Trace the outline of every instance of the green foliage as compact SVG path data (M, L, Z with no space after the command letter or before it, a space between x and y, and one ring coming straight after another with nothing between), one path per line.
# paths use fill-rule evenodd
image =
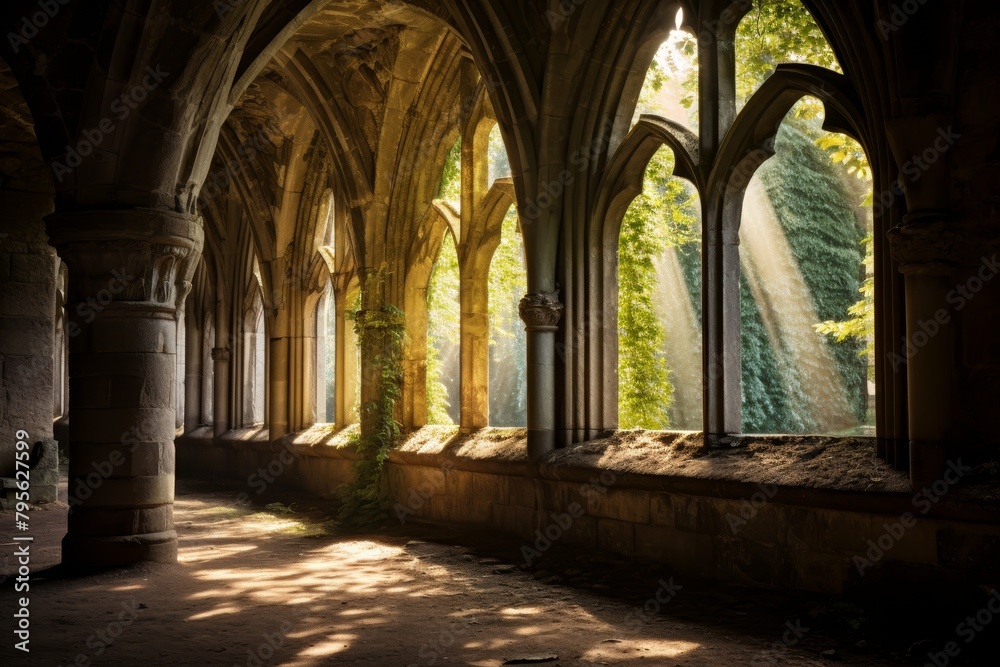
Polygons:
M496 426L523 426L526 422L526 339L523 325L518 314L518 305L527 290L527 280L522 239L518 224L516 209L512 206L503 220L500 243L492 259L489 274L488 296L489 300L490 347L489 382L490 424Z
M738 27L736 41L737 83L737 98L745 103L773 72L779 63L807 63L838 71L841 67L820 28L800 0L755 0L753 8Z
M865 343L859 355L868 361L868 381L875 382L874 356L875 312L874 295L875 291L874 270L874 234L870 233L863 239L865 278L859 289L861 297L848 311L849 318L841 321L829 320L816 325L816 331L832 336L838 343L853 339ZM863 183L865 192L861 206L872 207L874 198L871 166L862 148L855 140L840 134L830 134L818 139L817 145L828 152L832 161L846 169L846 174L854 176Z
M460 136L447 155L444 167L441 183L437 197L447 202L460 211L461 205L461 154L462 146Z
M667 148L660 148L647 166L643 193L634 201L625 214L619 236L618 259L619 285L619 423L621 428L666 429L670 424L669 414L674 392L665 352L667 330L654 305L658 282L655 261L671 248L682 248L697 253L700 246L700 230L690 191L684 182L673 177L673 156Z
M355 463L355 479L346 485L344 501L337 519L346 527L361 527L383 520L387 515L389 504L387 484L382 470L390 450L397 444L400 434L400 426L394 415L395 406L401 395L403 377L402 358L405 333L405 315L398 307L383 301L379 308L371 310L357 310L352 315L357 342L363 359L369 359L370 369L376 383L376 398L361 406L361 432L352 437L352 444L362 458ZM384 267L364 281L363 290L370 290L369 294L382 294L386 271Z
M776 143L777 155L759 171L794 257L812 295L820 322L814 329L830 337L831 349L859 420L865 417L867 397L865 359L871 359L874 323L874 291L872 241L861 243L867 231L857 222L855 187L844 187L855 176L868 191L862 205L871 206L871 170L861 146L846 137L821 133L822 104L812 97L799 102L781 128ZM662 424L664 397L669 396L663 383L664 367L653 350L662 350L665 331L652 315L651 300L642 288L651 284L651 265L645 261L669 242L669 226L662 232L656 216L668 215L669 203L644 197L633 204L623 223L620 257L620 421L623 425ZM804 411L804 394L823 390L809 385L808 369L789 369L779 341L771 341L745 276L741 279L743 427L747 432L801 432L813 429L812 417ZM808 63L839 71L839 65L820 28L799 0L758 0L738 28L736 41L737 97L741 107L781 63ZM676 32L662 45L648 73L635 113L667 114L669 92L683 90L682 106L695 110L698 92L697 43L692 35ZM696 310L700 317L700 245L682 240L675 246ZM647 172L647 185L667 178L669 164L653 159Z
M778 132L775 157L762 166L759 173L798 268L809 290L816 313L821 321L842 318L848 314L861 287L862 239L864 232L858 224L854 205L844 187L842 174L815 142L821 132L818 119L797 118L793 111ZM812 386L808 368L788 367L790 360L785 357L782 341L771 340L761 318L760 309L744 279L741 290L743 389L743 431L748 432L815 432L819 427L802 397L821 394L832 388ZM846 397L858 421L864 421L867 410L866 365L859 355L861 346L855 339L831 341L830 349L846 391Z
M450 233L445 236L431 275L427 292L428 304L427 365L426 371L428 424L455 424L459 405L452 405L448 395L458 390L458 383L454 367L449 369L449 384L445 385L442 351L455 360L460 343L460 280L458 256L453 238Z

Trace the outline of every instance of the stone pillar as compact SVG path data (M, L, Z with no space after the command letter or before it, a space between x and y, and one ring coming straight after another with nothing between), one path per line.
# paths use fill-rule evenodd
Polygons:
M0 444L0 477L15 478L16 432L24 430L32 450L41 441L41 447L33 456L42 455L31 471L30 499L42 503L56 500L59 477L57 462L57 446L53 439L54 357L62 358L61 350L54 350L57 284L57 258L46 240L43 219L52 209L52 195L0 190L0 210L4 211L0 237L0 388L0 430L4 434ZM14 497L3 499L0 492L0 507Z
M288 384L289 342L288 337L272 337L270 341L268 374L269 392L268 398L269 402L268 418L269 440L275 441L288 433L289 416L288 411ZM278 319L283 319L280 313Z
M69 268L67 309L69 314L70 434L69 511L68 532L63 541L63 564L70 568L108 567L143 561L176 562L177 536L173 527L176 345L178 313L190 288L190 277L204 241L200 218L171 212L145 209L86 211L49 216L48 225L52 242Z
M960 410L956 400L956 376L958 367L956 314L954 310L959 278L957 247L962 234L955 229L956 224L948 211L914 211L906 216L902 225L890 232L894 252L901 263L900 269L905 278L906 306L906 338L890 357L895 372L906 369L910 448L910 475L915 488L921 488L941 479L948 467L948 461L959 456L955 449L960 443L953 416Z
M202 344L203 334L201 325L202 321L201 314L189 308L188 315L185 320L185 352L186 356L185 369L185 397L184 432L188 433L199 427L201 423L202 358Z
M527 361L527 444L529 459L533 461L555 448L555 339L563 309L557 292L532 293L525 296L519 304L519 313L526 325Z
M741 360L740 263L738 230L743 207L734 194L728 194L725 207L713 206L711 197L702 197L704 227L703 240L702 289L703 316L702 333L703 367L703 417L706 444L713 444L721 437L740 432L742 428ZM692 26L705 37L699 40L699 125L700 161L711 165L736 117L736 80L735 35L739 23L752 7L751 0L725 0L721 2L704 2L699 5L697 19Z
M213 431L216 438L230 429L230 388L231 384L230 369L230 363L232 355L231 346L231 323L230 302L227 297L225 287L220 286L218 290L218 299L216 303L215 326L215 344L211 351L214 373L213 422Z
M341 428L353 422L356 410L358 363L356 341L352 323L348 318L349 303L346 289L335 289L334 296L336 307L335 316L336 330L335 334L336 360L335 421L337 427Z
M489 358L488 267L480 271L478 265L473 264L473 270L463 271L460 291L461 313L460 329L461 341L461 428L472 430L487 427L489 423Z
M229 430L229 376L231 357L231 350L227 347L214 347L211 352L214 365L214 408L213 431L215 437L219 437ZM217 343L219 339L218 334L219 329L217 327Z

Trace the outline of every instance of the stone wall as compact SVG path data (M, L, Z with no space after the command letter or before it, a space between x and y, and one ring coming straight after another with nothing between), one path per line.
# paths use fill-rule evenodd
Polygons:
M53 349L57 260L54 250L48 245L43 218L51 209L52 196L0 190L0 206L4 219L0 234L0 380L0 433L0 478L14 478L16 435L19 430L27 431L29 444L42 443L34 455L35 465L31 473L31 497L34 502L48 502L56 499L58 454L53 435Z
M554 543L621 554L665 565L680 574L756 586L838 593L852 587L888 583L994 582L1000 566L1000 516L993 502L973 501L956 490L915 500L913 492L867 492L786 486L738 479L711 479L637 473L620 464L613 468L576 462L542 464L538 475L531 477L526 459L514 452L525 450L523 437L482 438L468 443L452 433L437 440L420 431L391 456L387 469L392 493L392 520L466 526L503 532L519 543L525 560L533 562ZM332 497L350 476L353 456L344 433L310 431L269 445L264 432L236 432L214 443L207 429L178 440L178 467L181 476L229 476L246 482L246 500L272 484Z

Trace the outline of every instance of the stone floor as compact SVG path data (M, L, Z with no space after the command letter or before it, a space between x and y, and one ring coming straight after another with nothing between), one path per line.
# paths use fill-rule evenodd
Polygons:
M576 554L553 547L532 571L520 567L521 543L502 536L398 525L360 535L338 535L330 518L335 508L321 500L287 493L250 508L238 506L236 489L188 483L179 487L175 519L181 539L178 565L143 565L82 578L62 579L55 568L65 522L65 503L32 512L31 655L13 651L10 631L16 595L9 578L0 587L0 665L254 666L275 665L499 666L505 664L702 666L923 664L955 627L955 613L942 611L905 624L905 632L886 621L892 614L857 601L834 600L803 594L789 595L689 581L654 568L608 556ZM947 664L992 665L993 639L976 639L981 659L969 649ZM0 513L3 573L12 573L12 513Z

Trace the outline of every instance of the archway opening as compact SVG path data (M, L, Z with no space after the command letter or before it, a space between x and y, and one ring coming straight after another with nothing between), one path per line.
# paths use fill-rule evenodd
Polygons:
M618 246L618 362L619 384L618 413L620 428L700 430L702 425L701 308L701 231L700 206L696 189L688 182L673 176L674 156L667 147L661 147L650 160L645 172L643 193L632 202L623 217Z
M503 221L501 229L501 239L490 264L489 281L489 420L490 426L507 427L523 427L526 423L527 398L526 387L527 380L526 337L518 308L521 299L527 291L527 277L525 267L523 242L515 206L511 205Z
M427 423L432 424L457 424L461 417L460 378L461 374L460 333L460 280L459 263L455 241L449 231L443 240L429 280L427 295L428 306L426 367L427 397Z
M764 163L751 180L745 195L740 229L741 259L742 431L748 433L785 433L847 435L874 435L874 263L872 252L871 174L863 151L852 139L822 131L823 104L813 98L804 98L789 112L775 136L775 156Z
M699 124L698 111L698 43L694 36L680 27L683 23L683 10L679 10L676 19L677 28L671 31L654 56L648 69L637 102L631 125L635 125L642 115L658 116L678 123L697 133Z

